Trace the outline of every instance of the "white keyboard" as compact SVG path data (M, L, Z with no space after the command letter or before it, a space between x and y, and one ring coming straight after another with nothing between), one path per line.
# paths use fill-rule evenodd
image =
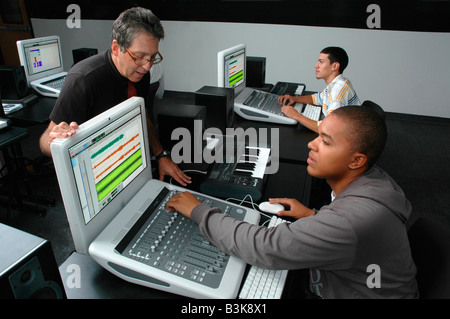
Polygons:
M303 112L301 111L302 105L300 104L294 108L303 115L308 118L315 121L319 121L321 112L321 107L309 104L305 105Z
M239 295L239 299L280 299L286 280L288 270L270 270L254 266L251 267ZM270 220L268 227L273 227L281 223L285 222L287 221L274 215L273 215Z

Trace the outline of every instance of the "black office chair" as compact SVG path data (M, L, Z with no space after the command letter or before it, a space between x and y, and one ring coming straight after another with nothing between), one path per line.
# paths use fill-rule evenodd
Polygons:
M376 112L385 120L385 113L381 106L380 106L374 102L369 100L367 100L362 103L362 106L364 106L368 107L372 109Z
M450 299L450 233L441 227L434 221L425 217L421 217L412 225L408 232L412 256L417 267L417 279L419 291L419 297L422 299Z

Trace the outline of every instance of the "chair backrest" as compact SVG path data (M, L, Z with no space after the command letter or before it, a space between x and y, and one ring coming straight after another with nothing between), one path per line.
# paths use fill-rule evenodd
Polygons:
M375 111L385 120L385 113L381 106L380 106L374 102L369 100L367 100L362 103L363 107L364 106L372 108Z
M412 225L408 232L412 256L417 268L417 280L420 298L425 299L446 299L450 298L450 232L447 231L434 221L425 217L421 217Z

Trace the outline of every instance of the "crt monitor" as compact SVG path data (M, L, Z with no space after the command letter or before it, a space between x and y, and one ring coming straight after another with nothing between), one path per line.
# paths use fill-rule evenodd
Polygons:
M17 42L17 46L20 62L24 66L28 86L32 81L59 73L64 72L61 48L60 39L58 36L47 36L49 37L36 38L18 41Z
M218 87L234 88L236 97L246 86L246 44L240 44L235 46L228 48L218 52L217 56L218 62L217 61L218 71Z
M139 97L133 97L80 125L76 133L69 138L54 140L51 145L52 155L64 204L76 250L81 253L87 253L89 245L143 186L147 182L151 179L151 171L146 124L144 100Z

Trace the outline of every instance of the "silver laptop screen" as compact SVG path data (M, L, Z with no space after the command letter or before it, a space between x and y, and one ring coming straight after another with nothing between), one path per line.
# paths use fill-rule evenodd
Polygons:
M114 199L117 195L139 175L146 167L142 126L142 116L138 107L133 111L137 114L125 123L119 125L117 121L84 139L69 149L69 153L79 198L83 213L84 220L86 224Z
M233 88L236 96L244 90L246 86L246 44L240 44L228 48L218 52L217 54L218 80L218 87Z
M225 75L225 87L234 88L244 83L245 61L245 51L243 48L242 50L229 54L231 55L225 56L224 64L226 70Z
M44 41L25 44L24 47L26 62L27 73L30 75L34 75L63 67L62 64L60 50L60 46L58 40L54 39L52 40Z

